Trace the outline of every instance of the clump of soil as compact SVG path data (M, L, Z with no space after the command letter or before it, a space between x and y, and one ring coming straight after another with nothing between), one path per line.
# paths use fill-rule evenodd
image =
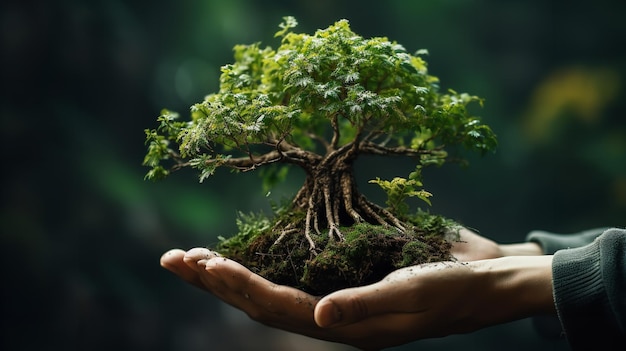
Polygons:
M339 228L345 240L330 239L327 235L313 236L316 250L312 250L309 242L302 233L296 231L283 235L272 230L273 226L269 220L259 215L241 215L238 220L239 232L236 236L221 242L217 248L218 252L244 265L256 273L278 284L292 286L315 295L324 295L343 288L366 285L380 280L398 268L425 263L454 260L450 252L452 240L458 240L458 225L452 221L443 217L420 211L406 222L412 226L402 233L393 228L365 223Z

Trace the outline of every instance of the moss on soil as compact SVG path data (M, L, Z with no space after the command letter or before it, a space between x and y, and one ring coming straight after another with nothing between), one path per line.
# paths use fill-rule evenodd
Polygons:
M364 223L340 228L345 240L329 240L327 235L312 236L316 247L315 254L311 252L309 243L302 233L294 232L283 237L279 243L275 243L280 234L272 230L274 223L260 215L241 215L238 221L239 233L233 237L222 241L217 248L218 252L246 266L254 272L278 284L293 286L315 295L324 295L343 288L365 285L378 281L394 270L403 267L431 262L454 260L450 252L451 241L458 240L458 224L446 218L420 211L406 222L413 225L402 234L395 229ZM288 216L298 216L292 213Z

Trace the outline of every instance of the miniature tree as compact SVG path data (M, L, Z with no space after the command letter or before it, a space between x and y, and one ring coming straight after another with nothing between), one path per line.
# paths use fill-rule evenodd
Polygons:
M166 110L158 117L159 128L146 131L149 148L143 164L151 167L146 178L159 179L178 169L192 167L199 170L201 183L221 167L244 172L264 168L267 180L286 174L284 166L300 166L306 174L304 183L289 205L277 212L277 218L265 224L272 236L272 246L279 245L286 237L299 236L308 244L309 257L322 252L321 244L345 241L344 229L367 223L404 234L413 228L403 201L407 196L417 196L428 203L430 194L422 189L421 168L430 165L440 165L450 160L448 151L457 146L483 153L495 148L496 140L492 130L467 110L471 102L483 103L480 98L450 90L446 93L439 92L438 79L428 73L423 50L410 55L404 47L383 37L367 39L354 33L344 19L312 35L295 33L296 19L286 16L276 36L282 38L277 50L257 44L234 46L234 63L222 67L219 92L207 96L203 101L192 106L190 121L180 121L177 113ZM354 161L361 155L398 156L413 157L417 167L408 179L372 180L388 192L389 198L387 209L370 201L357 189L353 168ZM247 221L261 223L261 218Z

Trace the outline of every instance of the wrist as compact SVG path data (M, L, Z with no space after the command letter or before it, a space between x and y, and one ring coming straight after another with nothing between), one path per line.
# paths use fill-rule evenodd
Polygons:
M499 246L502 256L535 256L544 254L543 248L539 244L535 242L523 242L525 243L507 244L500 244Z

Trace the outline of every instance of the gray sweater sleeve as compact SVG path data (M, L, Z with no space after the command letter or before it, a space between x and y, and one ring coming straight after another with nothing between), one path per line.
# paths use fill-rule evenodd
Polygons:
M589 350L601 347L605 350L626 350L626 229L608 229L585 246L559 250L554 253L553 264L553 293L558 316L569 343L573 350ZM547 253L559 244L574 247L574 244L557 240L546 243ZM595 237L590 231L570 239L579 242ZM534 238L540 242L546 238L535 234ZM609 349L606 345L612 345Z
M596 228L576 233L568 234L557 234L544 231L533 231L528 234L526 238L527 241L538 243L542 248L545 254L553 254L557 251L562 249L575 248L581 247L591 243L597 237L610 228Z

